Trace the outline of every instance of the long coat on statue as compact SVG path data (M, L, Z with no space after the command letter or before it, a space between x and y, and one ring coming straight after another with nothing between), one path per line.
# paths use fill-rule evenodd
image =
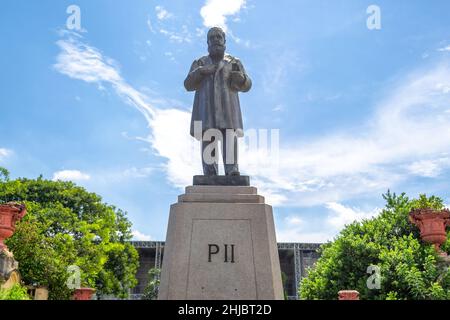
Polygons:
M223 59L219 63L215 73L208 75L201 75L198 67L214 64L209 56L205 56L193 62L189 73L184 83L186 90L191 91L196 91L194 101L192 114L190 134L194 137L194 121L202 121L202 132L212 128L219 129L243 129L242 117L238 93L239 91L246 92L250 90L252 83L250 78L246 73L242 63L236 58L226 54ZM245 77L245 81L241 84L232 83L230 76L231 71L241 71Z

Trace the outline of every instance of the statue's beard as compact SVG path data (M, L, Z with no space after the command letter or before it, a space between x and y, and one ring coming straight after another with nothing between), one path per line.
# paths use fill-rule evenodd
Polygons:
M208 51L210 55L210 56L215 57L223 57L225 52L226 47L224 45L220 45L214 44L216 45L212 45L208 46Z

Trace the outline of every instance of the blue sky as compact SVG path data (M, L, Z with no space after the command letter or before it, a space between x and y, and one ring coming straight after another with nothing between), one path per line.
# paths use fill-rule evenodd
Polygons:
M330 240L346 223L375 215L384 205L381 195L388 189L414 197L421 193L436 194L450 204L450 65L450 2L446 1L333 1L270 1L241 0L159 1L142 0L42 1L7 0L2 2L0 25L2 32L0 71L0 165L9 168L13 177L36 177L42 174L45 178L71 180L102 196L104 200L127 211L137 239L164 240L170 205L200 171L198 147L188 134L193 94L185 91L183 83L192 61L206 53L206 32L211 25L220 25L227 30L227 52L240 58L253 81L252 91L240 95L245 129L279 130L278 161L260 164L262 156L241 155L241 173L250 175L252 183L274 208L278 241L316 242ZM81 30L68 30L66 23L69 5L77 5L81 11ZM368 30L366 22L370 15L366 11L370 5L377 5L381 13L381 30Z

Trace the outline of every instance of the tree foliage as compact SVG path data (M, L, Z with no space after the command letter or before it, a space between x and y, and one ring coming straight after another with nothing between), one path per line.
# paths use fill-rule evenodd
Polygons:
M321 256L314 267L300 283L299 295L303 299L336 299L340 290L351 289L359 291L361 299L383 300L388 299L450 299L450 271L431 245L421 242L419 229L408 221L408 216L412 208L429 207L438 210L443 208L443 203L440 198L421 195L419 199L409 200L404 193L400 195L392 194L388 191L383 197L386 201L386 206L377 217L359 222L355 222L345 227L333 242L327 243L321 247ZM380 289L369 289L368 283L373 284L367 269L371 265L378 266L380 271ZM447 242L441 247L445 251L450 252L450 240L447 235Z
M146 286L144 290L144 293L142 297L142 300L156 300L158 296L159 289L160 283L160 276L161 270L157 268L151 268L148 273L148 281Z
M6 168L0 167L0 182L4 181L8 181L9 179L9 172Z
M73 264L81 269L81 285L96 288L98 294L111 294L121 297L127 297L128 289L135 286L137 282L135 276L138 265L138 254L134 247L126 241L131 239L131 225L124 212L110 205L104 204L99 196L89 192L71 182L50 181L40 178L33 180L28 179L6 180L0 182L0 203L14 201L26 203L28 213L17 226L16 233L6 242L19 264L19 270L25 283L49 287L49 299L68 299L73 291L67 285L70 275L67 268Z
M411 208L414 209L427 209L440 210L444 208L443 200L441 198L434 196L427 197L425 194L420 194L418 199L413 199L411 202Z
M0 289L0 300L31 300L30 296L27 293L27 288L22 286L19 284L14 284L11 288L7 289Z

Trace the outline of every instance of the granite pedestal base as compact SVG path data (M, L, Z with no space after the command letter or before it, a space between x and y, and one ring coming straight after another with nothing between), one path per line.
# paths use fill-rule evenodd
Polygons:
M9 289L15 284L20 282L20 275L18 271L18 263L10 252L6 250L0 250L0 289Z
M256 188L243 186L188 186L185 194L179 196L178 203L171 206L167 236L158 298L162 300L230 300L234 299L257 300L266 300L283 299L283 291L273 216L272 207L264 203L264 198L257 194Z

